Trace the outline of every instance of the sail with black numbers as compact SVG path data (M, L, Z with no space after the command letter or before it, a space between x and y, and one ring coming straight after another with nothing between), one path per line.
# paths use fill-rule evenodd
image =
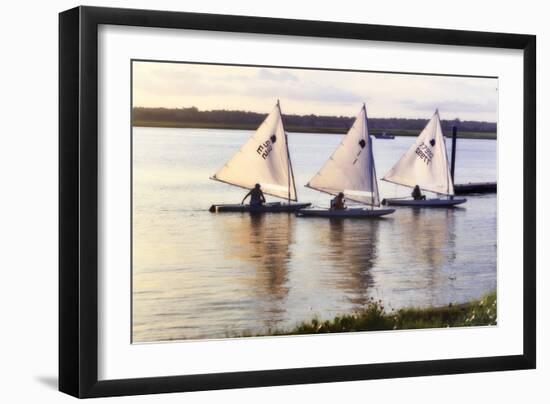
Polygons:
M256 183L260 184L264 193L291 201L297 201L297 196L288 146L287 135L285 131L279 101L276 106L254 133L235 155L218 171L211 178L218 181L249 189L253 188Z
M364 104L351 127L340 144L316 175L312 178L306 186L313 189L333 195L342 192L346 199L372 206L380 206L380 202L373 151L372 139L369 133L367 112Z
M393 167L387 173L382 180L414 188L417 184L422 190L453 196L454 192L453 182L451 178L445 140L442 129L438 110L434 114L415 142Z

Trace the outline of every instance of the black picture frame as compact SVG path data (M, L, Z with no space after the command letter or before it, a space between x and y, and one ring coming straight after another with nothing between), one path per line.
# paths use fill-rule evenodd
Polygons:
M175 12L87 7L78 7L59 14L59 346L59 390L77 397L96 397L315 383L525 369L534 369L536 364L536 174L536 36L527 35L313 21ZM523 219L523 353L519 355L472 358L289 369L98 381L98 87L98 28L99 24L202 30L399 42L518 49L523 51L523 149L524 200Z

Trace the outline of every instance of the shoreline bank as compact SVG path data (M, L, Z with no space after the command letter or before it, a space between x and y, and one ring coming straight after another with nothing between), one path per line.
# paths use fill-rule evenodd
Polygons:
M166 121L143 121L137 120L133 122L133 127L171 128L196 129L244 130L257 130L257 125L235 125L219 124L186 123ZM289 133L310 133L334 135L343 135L347 132L348 128L332 128L310 127L298 127L287 124L286 128ZM476 132L458 131L457 137L467 139L486 139L495 140L498 134L491 132ZM397 136L415 137L419 135L420 130L388 130L374 129L370 131L372 135L380 134L385 132L392 135ZM452 131L444 131L445 137L450 137Z
M374 331L457 327L476 326L489 326L497 324L497 302L495 290L477 299L466 303L444 306L421 308L410 307L386 312L384 305L381 301L372 300L361 310L355 313L338 316L330 320L322 320L317 318L301 323L290 329L275 329L253 336L276 336L333 333L360 331ZM243 337L249 337L254 335L239 335Z

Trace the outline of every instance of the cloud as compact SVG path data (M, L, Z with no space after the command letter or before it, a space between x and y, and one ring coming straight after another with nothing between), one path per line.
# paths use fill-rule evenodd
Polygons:
M465 119L496 121L498 104L498 80L490 79L444 76L409 75L385 73L357 72L242 66L231 66L200 64L134 62L134 105L171 107L194 106L204 110L213 109L237 109L263 112L271 107L276 99L280 99L286 109L284 113L354 115L362 102L367 102L370 114L374 117L399 117L422 118L439 108L443 116Z
M443 100L420 101L412 99L407 99L400 102L402 106L418 111L431 111L438 109L441 111L457 113L470 113L474 112L477 113L492 112L496 111L496 100L482 100L484 101L451 99Z
M285 70L278 71L269 69L229 70L206 68L202 70L187 68L174 68L174 65L165 65L140 72L136 69L135 76L135 87L144 94L160 97L165 96L186 98L215 96L226 97L230 95L234 97L244 97L287 98L297 101L308 102L312 101L330 103L355 103L363 101L363 97L344 87L338 87L334 85L324 85L317 80L304 80Z
M246 95L252 96L277 97L290 99L298 101L310 102L310 101L330 103L354 103L361 102L364 98L352 91L332 86L324 86L313 83L302 83L298 86L288 83L280 85L271 84L267 85L251 85L242 89Z
M280 71L264 68L260 68L262 69L258 70L257 77L262 80L283 81L290 81L295 82L299 81L298 77L294 75L286 70L278 70Z

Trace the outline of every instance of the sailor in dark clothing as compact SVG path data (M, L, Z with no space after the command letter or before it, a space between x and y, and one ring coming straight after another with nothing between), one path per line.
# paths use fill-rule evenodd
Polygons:
M415 185L415 186L411 195L412 196L414 200L425 200L426 198L426 196L422 194L420 189L419 186L420 185Z
M346 209L344 198L344 195L341 191L336 197L331 200L331 210L342 210Z
M254 188L247 193L243 199L241 203L242 204L244 204L244 202L249 195L250 197L250 206L259 206L263 205L266 201L263 192L262 192L260 184L256 183Z

